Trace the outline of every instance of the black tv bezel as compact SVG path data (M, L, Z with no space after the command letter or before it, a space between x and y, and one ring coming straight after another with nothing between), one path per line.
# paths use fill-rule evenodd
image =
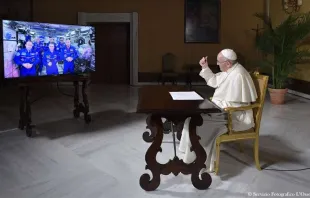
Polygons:
M2 79L7 82L10 81L15 81L23 83L41 82L48 81L56 82L61 81L73 81L82 79L86 79L90 77L91 73L96 72L96 62L95 65L95 71L90 71L82 73L74 74L65 74L53 75L35 76L23 77L5 78L4 64L3 39L3 21L13 21L20 22L35 23L39 23L55 25L79 26L82 27L91 27L95 29L95 26L91 25L82 25L74 24L56 23L52 23L36 21L16 20L12 19L8 19L2 18L1 21L1 44L2 51L1 55L2 59L2 68L1 68L3 72ZM95 35L95 41L96 39L96 29L94 33ZM96 58L96 53L95 55L95 60ZM95 43L95 47L96 49L96 45Z

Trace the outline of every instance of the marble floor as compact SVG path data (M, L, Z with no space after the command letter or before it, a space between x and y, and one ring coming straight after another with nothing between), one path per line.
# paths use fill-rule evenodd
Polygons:
M253 159L251 142L245 142L245 153L240 153L233 144L224 145L221 155L220 172L218 176L212 175L213 181L209 189L201 191L196 189L191 185L190 176L180 175L176 177L172 175L161 177L161 184L155 192L146 192L139 187L139 177L146 172L144 158L145 152L149 145L142 140L142 134L145 130L145 116L135 114L138 92L136 87L91 85L89 89L89 96L93 121L90 125L85 125L83 119L74 119L72 115L73 98L60 94L54 86L41 85L33 90L32 98L42 98L33 104L33 121L37 126L36 130L39 134L34 138L26 138L24 131L17 130L18 116L18 92L17 88L5 89L0 89L0 160L0 198L123 198L127 197L138 198L142 197L179 198L212 197L216 198L251 197L266 197L283 196L288 192L291 197L310 196L310 170L296 171L274 171L287 169L292 170L310 167L310 135L309 130L310 104L309 100L290 95L287 99L287 104L280 106L270 105L268 97L265 105L262 122L260 140L260 148L261 164L265 169L261 171L256 170ZM166 161L173 156L172 135L165 135L164 151L157 156L159 161ZM61 85L61 91L72 94L73 90L71 86ZM198 88L202 91L206 88Z

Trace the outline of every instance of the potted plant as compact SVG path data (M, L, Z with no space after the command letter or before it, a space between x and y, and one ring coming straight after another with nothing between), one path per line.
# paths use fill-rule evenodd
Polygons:
M305 42L309 40L308 38L310 31L310 12L306 13L289 15L282 23L275 27L273 25L270 17L267 17L263 14L255 14L255 16L263 21L265 26L262 30L257 33L255 45L258 50L264 55L264 57L260 64L260 67L266 67L270 68L271 73L272 85L269 89L272 104L283 104L285 100L285 96L287 92L287 86L289 75L296 71L296 65L309 62L310 53L309 48L305 47Z

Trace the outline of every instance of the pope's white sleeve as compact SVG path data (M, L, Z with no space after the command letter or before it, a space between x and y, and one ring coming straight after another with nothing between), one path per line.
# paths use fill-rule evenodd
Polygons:
M222 72L216 74L215 75L209 67L205 67L207 68L202 69L199 75L203 78L204 78L207 83L208 86L215 88L217 88L221 82L222 82L226 75L226 73Z

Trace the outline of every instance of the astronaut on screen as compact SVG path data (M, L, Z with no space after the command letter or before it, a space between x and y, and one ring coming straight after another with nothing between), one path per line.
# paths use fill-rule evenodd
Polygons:
M55 43L49 43L48 50L47 50L44 52L43 53L42 62L45 67L47 76L48 75L58 75L59 73L57 65L58 61L60 61L60 57L58 52L55 49Z
M71 45L71 42L69 38L65 40L65 46L60 53L60 56L63 61L64 61L64 65L63 74L74 73L74 68L75 66L74 61L78 58L78 54L76 48Z
M24 49L18 50L14 58L14 62L19 66L20 71L20 75L21 77L32 76L36 76L37 74L36 66L38 65L40 61L40 57L38 53L38 52L33 49L33 45L32 41L28 40L29 41L26 41L25 47Z

